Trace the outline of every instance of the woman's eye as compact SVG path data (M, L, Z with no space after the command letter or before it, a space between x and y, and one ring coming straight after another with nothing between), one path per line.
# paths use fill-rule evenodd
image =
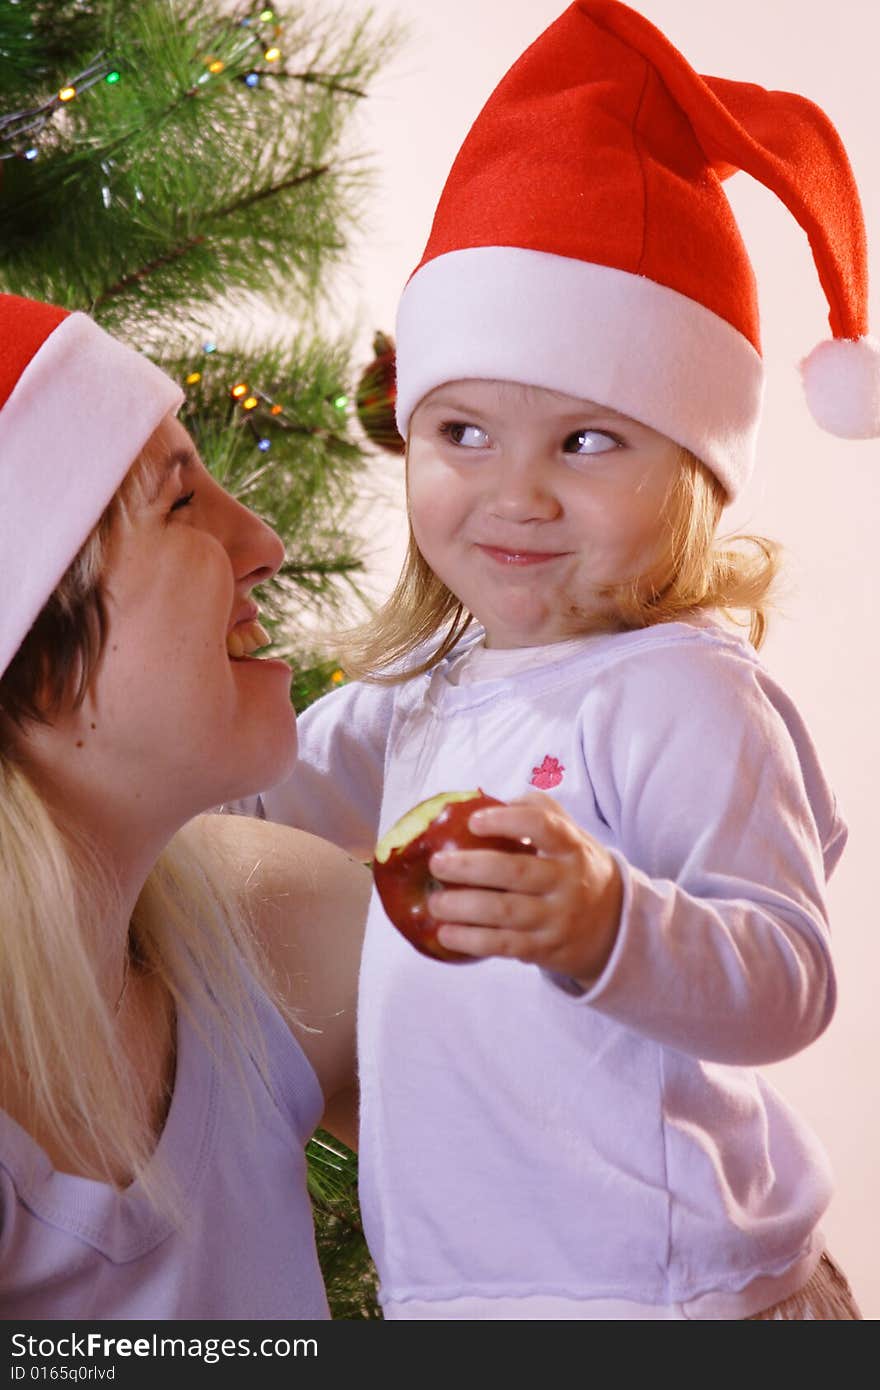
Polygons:
M592 429L583 429L575 432L567 437L563 445L563 452L585 456L602 454L621 447L622 441L615 436L605 431Z
M488 444L488 437L485 431L474 425L463 422L444 422L440 427L440 433L446 435L454 444L467 448L485 448Z
M195 495L195 491L191 491L176 500L171 507L169 511L174 512L187 506L191 503Z

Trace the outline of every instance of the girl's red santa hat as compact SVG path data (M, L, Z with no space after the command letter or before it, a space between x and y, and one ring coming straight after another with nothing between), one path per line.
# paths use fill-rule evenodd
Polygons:
M3 293L0 297L0 629L0 676L6 669L40 611L100 517L140 450L166 415L177 410L184 399L182 390L146 357L115 340L85 314Z
M754 273L721 182L739 169L748 172L777 194L806 232L828 305L832 338L816 347L801 365L809 406L822 428L846 438L880 435L880 344L867 335L867 256L863 218L855 180L839 136L822 110L799 95L697 74L661 32L636 12L615 0L576 0L517 61L487 101L456 158L439 203L424 256L403 292L397 323L397 419L402 435L420 398L445 381L467 378L505 379L557 390L605 405L638 419L688 448L718 476L732 501L751 472L764 381Z

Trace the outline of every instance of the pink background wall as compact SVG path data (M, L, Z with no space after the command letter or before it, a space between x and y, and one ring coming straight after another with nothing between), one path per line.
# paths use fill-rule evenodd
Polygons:
M756 479L728 517L728 529L747 528L777 538L789 549L785 606L772 624L763 657L803 710L850 825L850 844L830 888L840 995L837 1015L827 1034L804 1054L766 1072L813 1124L831 1153L838 1191L825 1224L829 1245L849 1275L866 1318L880 1317L880 1263L878 1259L880 1140L880 908L877 793L880 654L878 561L880 501L880 441L846 443L824 435L813 425L802 399L795 363L826 335L826 308L805 237L781 203L742 173L726 185L759 278L768 391ZM365 105L359 133L361 147L377 151L379 181L351 274L335 295L343 319L358 316L361 358L368 360L373 329L392 330L401 283L420 257L439 190L463 136L491 89L518 54L564 7L560 0L373 0L379 16L399 15L410 34ZM880 158L877 151L877 55L880 50L880 6L872 0L838 0L830 7L812 0L640 0L640 7L702 72L803 92L825 109L840 130L862 189L875 277L880 266ZM368 534L373 541L372 588L386 594L403 554L402 463L384 454L376 461L375 485L386 501L371 504ZM872 293L872 330L880 338L880 280Z

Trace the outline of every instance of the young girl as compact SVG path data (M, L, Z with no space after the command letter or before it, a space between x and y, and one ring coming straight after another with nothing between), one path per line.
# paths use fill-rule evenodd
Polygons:
M0 978L0 1308L5 1319L327 1318L328 1309L316 1256L303 1147L317 1123L342 1124L354 1069L353 1003L369 874L338 850L292 831L214 816L176 833L200 811L256 788L295 760L296 732L285 663L241 655L266 644L251 591L275 572L283 556L279 537L211 479L175 414L183 392L147 360L116 342L83 315L0 295Z
M859 1318L845 1280L825 1253L820 1223L832 1192L826 1158L810 1130L754 1069L803 1049L829 1025L836 999L824 891L847 834L801 718L756 656L776 561L772 546L721 550L714 539L721 511L749 476L763 385L752 272L719 179L746 168L779 193L810 234L835 335L804 368L816 413L840 434L880 433L880 375L865 321L865 250L858 196L844 153L827 117L800 97L696 74L652 25L614 0L579 0L529 49L500 84L470 132L444 189L424 258L405 289L398 319L398 423L408 442L409 558L394 594L359 641L348 671L363 677L322 700L302 719L296 776L262 796L263 815L320 832L361 856L413 804L440 792L478 787L511 804L472 815L474 833L530 838L537 856L475 850L434 856L431 907L445 945L480 962L453 966L419 956L389 924L374 895L362 964L359 1013L363 1210L388 1318ZM750 611L752 648L725 618L726 610Z

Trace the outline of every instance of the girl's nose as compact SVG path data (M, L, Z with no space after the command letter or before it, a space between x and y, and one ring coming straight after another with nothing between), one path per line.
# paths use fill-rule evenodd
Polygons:
M489 509L493 514L505 520L520 522L553 520L560 514L561 507L542 462L529 460L519 461L501 460L494 479L494 487Z

